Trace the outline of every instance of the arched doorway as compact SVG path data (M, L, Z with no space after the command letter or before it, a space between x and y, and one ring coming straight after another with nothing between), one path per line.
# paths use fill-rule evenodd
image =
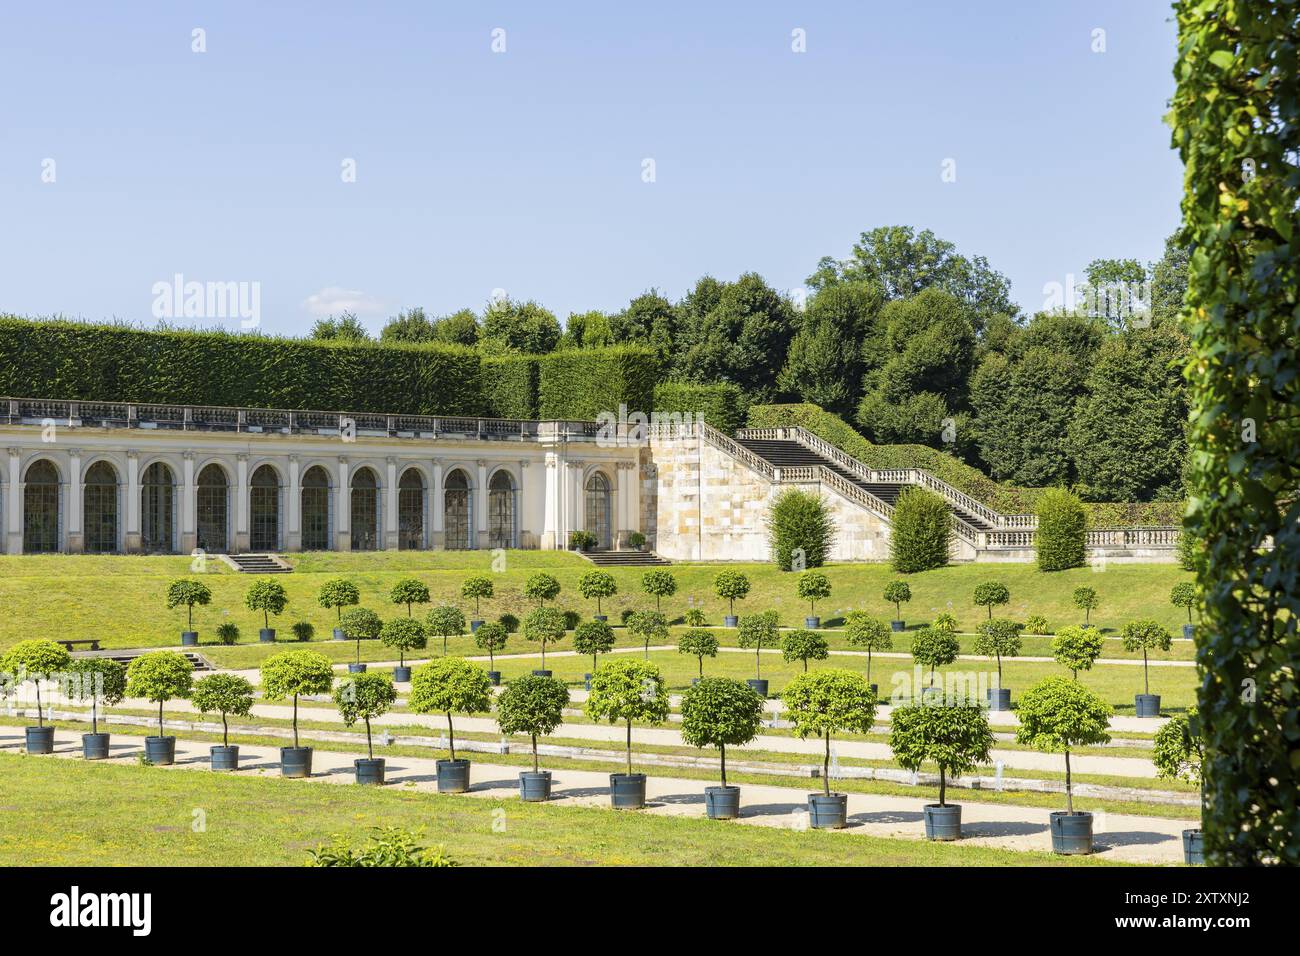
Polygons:
M378 549L379 486L375 473L372 468L362 467L353 473L351 481L351 508L350 512L351 540L351 549L355 551L370 551Z
M602 472L594 472L589 478L585 487L585 529L595 536L598 548L607 549L611 547L611 494L609 482Z
M401 476L398 489L398 527L399 533L398 544L399 550L416 549L424 549L424 510L425 488L421 473L415 468L409 468Z
M60 475L52 462L42 459L31 464L26 470L23 493L23 549L25 553L53 553L59 550L61 515Z
M209 464L200 471L197 480L197 524L196 547L210 553L224 553L228 551L229 485L226 473L222 467L216 464Z
M463 550L471 548L472 508L471 486L467 476L461 469L456 469L447 476L444 485L444 547L449 550Z
M516 548L515 533L516 495L515 486L511 475L506 469L500 469L492 477L489 483L489 548Z
M280 483L278 474L272 466L264 464L257 469L252 476L250 490L250 550L256 552L270 552L279 550L280 504Z
M110 553L118 551L119 509L118 479L116 470L107 461L100 461L91 466L86 472L83 497L84 550L88 553Z
M170 467L162 462L155 462L146 469L142 478L141 501L141 547L147 553L166 553L175 551L176 511L176 489L174 475Z
M310 467L302 478L301 498L302 550L331 550L329 511L330 507L330 487L329 476L323 467L318 465Z

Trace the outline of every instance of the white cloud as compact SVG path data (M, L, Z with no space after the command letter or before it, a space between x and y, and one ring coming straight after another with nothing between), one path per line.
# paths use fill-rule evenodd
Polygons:
M359 290L346 289L336 286L329 286L307 297L301 305L314 317L325 317L352 311L359 316L384 314L386 310L384 302L381 298L369 295Z

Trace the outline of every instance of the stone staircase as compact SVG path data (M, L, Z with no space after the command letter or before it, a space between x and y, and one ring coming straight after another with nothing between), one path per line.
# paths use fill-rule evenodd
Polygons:
M72 656L76 658L90 657L107 659L115 661L125 666L129 666L131 662L145 653L149 653L151 649L130 649L98 651L74 652ZM190 663L195 672L207 672L213 670L210 662L201 655L192 651L183 651L182 654Z
M292 568L288 566L271 554L233 554L227 556L232 564L236 566L239 572L250 574L283 574L292 572Z
M642 567L669 566L671 562L652 551L626 550L600 550L578 552L581 556L599 567Z

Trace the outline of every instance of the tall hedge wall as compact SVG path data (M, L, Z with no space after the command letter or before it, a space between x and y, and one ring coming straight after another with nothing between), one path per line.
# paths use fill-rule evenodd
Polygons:
M538 410L538 360L536 356L524 355L501 355L482 358L482 388L484 399L484 413L487 417L517 419L536 419Z
M653 408L654 389L659 373L658 361L653 349L637 346L617 346L608 348L563 350L538 357L538 417L543 420L558 419L593 420L602 412L618 414L620 404L625 404L628 412L650 413Z
M484 414L479 355L461 347L437 345L392 345L324 343L227 332L155 331L63 321L38 321L0 317L0 394L26 397L427 414Z
M654 410L658 412L676 412L702 415L708 424L727 434L731 434L744 423L746 410L740 388L732 383L701 384L671 381L659 383L654 390Z

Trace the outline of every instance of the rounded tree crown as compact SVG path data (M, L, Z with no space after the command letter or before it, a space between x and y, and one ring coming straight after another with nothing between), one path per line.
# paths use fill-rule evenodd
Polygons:
M65 695L73 699L86 700L98 700L109 706L119 703L125 696L127 683L126 668L119 662L106 658L84 658L73 661L65 672L62 689Z
M418 668L413 672L408 704L411 710L417 713L485 713L491 710L492 696L491 684L487 672L475 663L460 658L448 657L435 660Z
M677 588L677 582L672 573L662 569L655 569L645 573L642 578L642 588L644 592L652 596L664 597L673 595Z
M742 682L728 678L706 677L686 690L681 703L681 735L684 742L692 746L739 746L752 741L760 731L764 710L764 702L755 691Z
M387 712L396 700L396 688L390 675L377 671L369 671L357 674L352 674L340 681L333 694L333 699L345 725L351 726L359 720L373 719Z
M333 682L332 662L321 653L309 650L294 650L278 653L267 658L261 663L260 674L264 698L273 701L286 699L298 695L316 695L330 692Z
M901 580L896 580L889 583L886 587L883 593L883 599L890 603L909 603L912 597L912 593L908 582Z
M192 666L187 658L179 653L171 651L158 651L142 655L131 662L127 670L127 692L129 696L142 698L155 702L163 702L176 698L188 697L192 687Z
M540 572L531 576L525 581L524 594L528 599L543 601L552 600L557 597L561 590L560 582L550 573Z
M428 633L440 637L447 637L458 636L464 633L467 627L465 616L459 608L453 605L443 604L430 609L426 616L426 621Z
M656 638L665 639L669 636L668 623L665 615L657 611L635 611L627 618L626 625L628 631L645 641Z
M18 642L3 656L3 670L18 679L29 680L36 678L48 679L56 673L69 669L71 662L71 655L63 646L52 641L37 639Z
M797 595L804 600L818 600L828 598L831 593L831 583L826 574L818 570L809 570L801 573L797 582Z
M381 643L385 646L405 651L424 648L427 644L427 635L424 625L416 619L400 617L383 623L379 636Z
M322 585L318 594L318 602L321 607L331 609L358 604L360 598L359 591L354 583L346 579L339 578L327 581Z
M1103 649L1103 640L1099 632L1093 628L1084 628L1078 625L1069 625L1059 629L1051 642L1051 648L1054 659L1060 664L1074 671L1090 670Z
M848 615L845 627L845 637L849 644L872 651L890 650L892 646L892 631L888 624L863 612L853 612Z
M866 733L873 728L877 702L864 676L844 669L831 668L800 675L787 684L781 694L787 717L794 723L796 732L802 737L847 731Z
M491 598L494 594L494 582L490 577L483 575L475 575L466 578L461 587L461 596L468 598Z
M742 599L748 594L751 586L750 581L744 573L734 569L724 569L716 575L714 585L716 594L720 597L727 600Z
M739 645L743 648L761 648L776 645L779 639L779 618L776 611L769 610L743 617L739 620L737 636Z
M390 592L390 601L395 604L404 604L427 603L430 599L429 588L422 582L414 578L406 578L398 581L394 584Z
M250 713L254 700L254 687L247 679L239 675L224 673L213 673L200 678L194 682L190 700L202 713L220 712L227 715L246 716Z
M573 644L574 651L583 655L608 653L615 645L615 633L607 622L594 620L581 623L574 631Z
M524 623L524 632L526 639L536 642L550 643L562 640L566 632L564 613L554 607L539 607L529 612Z
M487 622L480 626L473 636L476 647L482 650L495 652L506 645L508 638L507 628L499 622Z
M924 701L894 708L891 717L890 747L896 760L903 769L918 772L926 762L942 766L947 773L956 776L965 774L990 761L994 739L985 709L977 704L950 705L945 702Z
M670 710L668 693L659 667L652 663L632 658L623 658L606 661L597 668L591 679L591 688L585 708L586 715L593 720L628 721L658 724L667 719Z
M366 608L355 608L343 614L341 620L341 626L345 634L355 640L378 638L382 629L383 623L378 614Z
M976 586L974 593L974 603L982 607L999 606L1007 604L1010 600L1009 589L1002 582L985 582Z
M1059 751L1079 746L1105 744L1109 742L1108 723L1113 711L1109 704L1074 680L1061 676L1053 676L1030 688L1021 696L1017 713L1020 723L1017 732L1017 741L1047 751Z
M683 633L678 644L679 653L702 657L716 657L719 645L716 637L708 630L701 628L692 628Z
M169 610L181 605L192 607L196 605L205 606L209 604L212 596L211 591L206 584L196 580L188 579L178 579L169 585L166 601L166 606Z
M517 678L509 682L496 701L498 723L501 731L506 734L519 733L533 735L548 735L563 723L563 709L569 705L568 688L559 679L530 675Z
M815 631L804 629L788 631L781 641L783 659L787 662L827 659L830 650L825 639Z
M587 599L602 598L607 598L617 593L617 584L615 578L607 571L599 569L592 569L583 573L578 580L578 589L581 596Z
M285 589L278 581L267 578L256 581L249 587L245 597L245 605L249 610L266 612L272 615L278 615L285 609L288 599Z
M1172 634L1158 622L1151 619L1140 619L1125 623L1121 631L1122 646L1129 652L1152 649L1166 651L1170 649L1172 642Z
M955 634L945 631L937 630L932 627L924 627L913 636L912 653L916 662L926 667L941 667L953 663L959 654L960 647L958 639Z

